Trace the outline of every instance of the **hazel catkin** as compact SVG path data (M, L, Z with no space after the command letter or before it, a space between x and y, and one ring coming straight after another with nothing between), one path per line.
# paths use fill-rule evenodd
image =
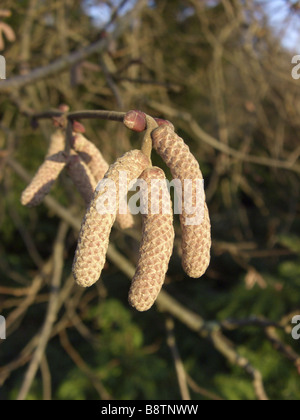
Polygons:
M69 175L73 181L79 192L83 198L87 207L90 203L97 185L97 183L90 169L81 158L75 151L71 150L66 167Z
M80 155L83 160L88 166L92 173L97 183L103 178L109 167L109 165L98 148L90 141L86 137L81 134L75 134L72 139L72 148Z
M147 157L139 150L133 150L120 157L114 164L110 166L102 181L101 180L93 196L92 200L83 220L73 264L73 274L76 281L80 286L88 287L94 284L100 277L105 262L111 229L116 217L116 213L119 206L119 193L120 183L125 182L123 178L121 180L120 171L127 176L125 188L127 193L130 181L138 178L143 171L150 163ZM102 214L99 213L99 203L104 195L106 200L113 200L114 209ZM114 191L109 189L107 181L113 183L115 187Z
M21 200L22 205L30 207L39 205L47 194L49 193L52 186L65 166L67 161L66 154L63 152L65 139L63 133L58 130L50 137L50 143L45 160L28 186L22 193Z
M143 218L142 239L139 251L139 257L136 272L132 280L129 295L129 303L139 311L145 311L151 308L155 301L159 293L164 282L173 248L174 239L173 216L172 206L164 172L158 167L147 168L139 177L146 182L146 188L141 190L141 206L144 210ZM168 204L167 208L164 207Z
M94 177L97 183L102 180L108 169L109 165L98 148L90 141L86 137L81 134L75 134L72 139L72 147L80 156L86 164L90 170ZM116 220L118 224L121 229L126 229L130 228L134 226L134 220L132 215L129 210L125 214L121 214L117 213Z
M183 139L178 136L171 127L165 125L155 129L152 133L153 146L158 153L163 159L171 171L173 178L181 182L182 190L182 198L180 220L182 231L182 240L181 244L182 250L182 265L185 271L190 277L197 278L202 276L206 271L210 262L211 236L211 228L209 215L207 206L205 202L205 196L203 186L203 177L197 161L190 151ZM202 197L200 203L197 207L196 193L197 185L200 186L202 181ZM191 190L185 195L185 180L190 180L191 184ZM190 213L187 208L195 208L194 213ZM191 224L192 217L197 220L195 224Z

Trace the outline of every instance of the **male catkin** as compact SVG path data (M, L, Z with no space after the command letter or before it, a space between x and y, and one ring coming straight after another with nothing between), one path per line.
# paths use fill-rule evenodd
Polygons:
M173 216L172 206L164 172L159 167L153 167L145 170L139 178L146 182L146 189L141 189L141 207L147 213L143 215L143 224L142 239L139 251L139 257L136 272L132 280L129 295L129 303L139 311L145 311L151 308L155 301L159 293L164 282L170 258L172 254L174 239ZM168 208L165 207L168 202Z
M71 150L67 165L67 170L69 175L73 181L79 192L83 198L87 207L88 207L92 199L95 190L97 186L97 183L90 169L81 158L74 150Z
M31 182L21 195L21 204L30 207L39 205L47 194L49 193L52 186L65 166L67 161L67 157L63 151L65 142L64 136L61 131L56 131L51 137L49 146L45 160L38 170Z
M138 178L143 171L149 166L149 160L140 150L133 150L120 157L114 164L110 166L103 180L109 180L114 182L116 195L115 196L115 211L111 213L99 214L97 208L97 204L103 194L107 192L107 187L98 189L98 187L95 192L82 224L73 265L73 274L75 279L78 284L84 287L88 287L94 284L100 277L105 262L111 229L116 217L116 212L119 206L119 177L120 171L127 174L127 191L130 181Z
M75 134L72 139L72 147L80 156L83 160L88 166L92 173L97 183L103 178L107 171L109 167L109 165L98 148L94 144L81 134Z
M203 193L200 206L196 207L196 180L203 181L203 177L197 161L190 151L188 146L184 143L183 139L178 136L170 126L161 126L152 132L153 147L163 159L171 171L173 178L180 180L182 187L182 211L180 218L182 233L182 264L185 271L190 277L197 278L202 276L206 271L210 262L211 236L211 228L209 215L207 206L205 202L205 194ZM184 194L185 180L191 180L192 184L190 194ZM200 222L194 225L190 225L191 218L197 216ZM196 211L192 214L188 214L187 208L190 206L194 207Z
M80 156L86 164L92 173L97 183L102 180L108 169L109 165L98 148L94 144L81 134L75 134L72 139L72 148L77 151ZM134 219L128 208L127 214L121 214L117 213L116 221L119 225L121 229L125 229L130 228L134 226Z

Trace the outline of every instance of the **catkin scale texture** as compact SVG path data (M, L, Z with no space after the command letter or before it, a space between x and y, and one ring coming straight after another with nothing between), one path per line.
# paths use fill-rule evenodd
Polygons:
M116 217L116 213L99 214L97 207L97 203L103 193L103 189L98 190L97 188L82 223L80 234L73 264L73 274L76 281L80 286L88 287L94 284L100 277L105 262L111 229ZM148 167L150 162L142 152L138 150L132 150L117 160L114 164L110 166L104 178L115 182L116 190L116 210L118 209L119 203L119 171L126 172L127 176L127 189L131 180L137 179L143 171Z
M98 148L81 134L75 134L72 140L72 146L75 151L79 153L79 154L83 160L88 166L92 173L97 183L103 178L107 171L109 167L109 165Z
M65 144L65 138L63 134L59 129L56 132L52 134L45 160L36 173L28 187L22 192L21 201L22 205L30 207L36 206L40 204L44 198L50 191L52 186L65 166L67 161L67 157L63 151Z
M64 133L60 130L56 130L51 136L50 138L50 142L46 156L46 158L56 154L65 150L65 146L66 142Z
M161 126L152 132L153 147L163 159L171 171L173 178L181 181L183 191L185 186L185 180L192 180L191 195L187 195L187 200L184 199L184 190L182 196L182 212L180 215L180 219L182 231L182 265L185 271L190 277L197 278L202 276L206 271L210 262L211 236L211 228L209 215L207 206L205 202L205 196L204 191L200 207L196 207L196 180L203 180L203 176L200 170L199 165L195 158L191 153L188 146L184 143L183 139L178 136L171 127L165 126ZM198 216L200 222L193 225L188 224L193 216ZM195 213L190 215L186 210L188 204L196 208Z
M97 182L102 180L108 169L109 165L98 148L91 142L85 137L81 134L77 134L73 136L72 143L72 148L77 151L90 170L94 177ZM125 229L133 227L134 223L134 219L128 208L127 214L117 214L116 220L119 225L121 229Z
M90 203L92 198L95 190L97 186L97 183L90 169L81 158L75 151L71 150L70 157L69 155L67 166L67 171L85 202L87 207Z
M145 170L139 178L143 180L147 183L147 191L141 190L141 205L147 208L147 214L143 214L143 223L142 240L140 245L138 262L136 272L132 280L129 295L129 303L139 311L145 311L151 308L155 301L159 293L164 282L173 248L174 239L173 216L171 200L166 183L162 190L161 184L155 184L156 179L166 181L164 172L160 168L154 167ZM158 200L158 214L152 213L152 204L154 200ZM170 204L168 212L163 211L163 200L168 200Z

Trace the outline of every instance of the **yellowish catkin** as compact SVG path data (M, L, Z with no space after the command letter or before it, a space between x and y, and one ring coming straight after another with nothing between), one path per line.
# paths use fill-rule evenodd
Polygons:
M22 194L21 199L22 205L30 207L39 205L47 194L49 193L52 186L65 166L67 161L67 157L63 151L65 142L64 136L62 132L58 130L51 136L50 143L45 160L38 170L31 182Z
M73 181L79 192L83 198L87 207L88 207L92 199L95 190L97 186L97 183L90 169L81 158L74 150L71 150L67 165L67 170L69 175Z
M183 191L184 189L184 180L192 180L193 183L191 191L192 193L187 202L182 204L182 213L180 217L182 232L182 265L185 271L190 277L197 278L202 276L206 271L210 262L211 236L211 228L209 214L207 206L205 202L205 196L204 191L201 205L197 208L195 213L190 215L185 211L185 207L188 203L195 206L196 189L196 180L203 181L203 176L201 172L197 161L190 151L188 146L184 143L183 139L178 136L170 126L161 126L152 132L153 147L164 160L171 171L173 178L181 181ZM191 218L196 215L201 218L201 222L194 225L188 225ZM184 190L183 192L183 202L184 200Z
M51 136L49 146L47 152L46 157L49 157L65 150L66 139L64 134L62 130L56 130Z
M147 183L147 190L142 190L141 197L141 205L147 209L147 214L143 214L143 224L142 239L139 251L139 257L136 272L132 280L129 295L129 303L139 311L145 311L151 308L155 301L163 285L171 256L173 248L174 240L173 215L172 206L164 172L159 167L153 167L145 170L139 178L143 180ZM158 201L157 210L152 210L152 205L154 201ZM168 212L164 211L164 205L168 202L169 204ZM154 183L159 179L159 184Z
M102 196L107 193L108 187L102 188L101 186L106 179L114 182L116 188L115 205L116 211L119 206L119 175L120 171L127 173L127 181L126 190L128 190L130 181L137 179L140 175L150 164L149 160L140 150L133 150L120 157L114 164L110 166L104 178L100 183L95 192L82 224L77 247L73 264L73 274L76 282L81 286L88 287L94 284L99 278L105 263L111 229L116 217L116 212L103 214L100 214L97 208Z
M86 137L81 134L75 134L72 140L72 146L75 151L77 151L80 156L87 165L94 177L97 182L102 180L108 169L109 165L98 148L90 141ZM128 208L127 214L117 214L116 220L119 225L121 229L125 229L130 228L134 226L134 219Z
M80 156L83 160L88 166L92 173L96 181L98 182L103 178L107 171L109 167L109 165L98 148L90 141L86 137L81 134L74 134L72 141L72 147Z

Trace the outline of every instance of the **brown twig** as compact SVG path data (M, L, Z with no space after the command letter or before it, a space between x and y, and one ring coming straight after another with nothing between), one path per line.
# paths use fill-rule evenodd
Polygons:
M187 377L185 369L181 359L179 351L176 342L174 331L174 322L172 318L168 316L165 323L166 327L167 335L167 343L170 349L173 358L177 376L181 397L182 400L191 400L191 399L187 383Z
M68 337L65 329L59 333L60 343L61 341L62 346L69 356L80 370L90 379L93 385L97 391L99 395L102 400L112 400L111 396L106 389L102 383L100 379L93 371L85 362L80 355L71 344Z
M51 293L46 316L39 339L39 341L33 356L27 370L21 387L16 400L25 400L30 389L35 376L44 355L45 350L51 334L52 327L56 319L57 313L59 307L58 302L58 297L62 275L63 265L64 240L68 229L68 225L66 222L62 222L58 232L56 242L54 246L53 263L53 273L51 283Z
M152 142L151 134L154 129L158 127L158 125L156 121L151 117L147 115L146 114L146 119L147 125L146 132L144 136L141 148L142 151L149 159L151 163Z

